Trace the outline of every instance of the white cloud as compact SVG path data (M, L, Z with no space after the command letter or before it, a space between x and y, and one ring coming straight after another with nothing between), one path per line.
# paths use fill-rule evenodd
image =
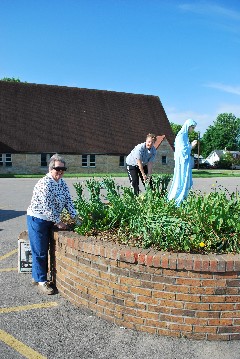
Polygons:
M204 86L217 89L221 91L238 95L240 95L240 86L226 85L227 84L217 83L207 83L209 84L205 84Z
M196 132L197 130L198 132L199 130L201 138L209 126L213 125L214 122L217 118L219 114L226 113L231 113L236 116L240 118L240 105L238 104L230 104L224 103L219 105L213 113L209 114L200 113L189 110L184 111L180 112L175 109L176 108L165 108L165 109L169 122L171 122L182 125L187 119L191 118L197 122Z
M224 113L231 113L237 117L240 118L240 104L222 104L218 107L217 112L217 114Z
M195 4L189 3L185 3L178 6L182 10L199 14L207 15L224 16L222 17L238 20L240 20L240 12L236 10L233 10L229 8L221 6L211 3L204 2L202 3Z
M198 113L190 110L180 112L173 108L165 108L166 113L169 120L169 122L173 122L174 123L183 125L183 124L187 119L191 118L197 122L197 124L196 131L200 131L201 137L203 134L209 126L213 124L213 121L215 121L216 117L215 115Z

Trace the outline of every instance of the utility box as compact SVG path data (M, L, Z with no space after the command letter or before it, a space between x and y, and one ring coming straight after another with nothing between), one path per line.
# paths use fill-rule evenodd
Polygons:
M32 272L32 254L29 240L28 235L28 231L21 232L18 238L18 272L21 273L27 273Z

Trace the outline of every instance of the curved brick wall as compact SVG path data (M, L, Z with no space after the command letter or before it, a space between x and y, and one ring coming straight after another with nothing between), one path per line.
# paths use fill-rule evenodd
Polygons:
M118 245L110 242L103 242L94 238L80 236L72 232L54 232L55 246L55 271L54 276L59 292L74 304L87 307L101 317L118 325L155 334L197 339L218 340L229 340L240 339L240 255L197 255L190 254L161 252Z

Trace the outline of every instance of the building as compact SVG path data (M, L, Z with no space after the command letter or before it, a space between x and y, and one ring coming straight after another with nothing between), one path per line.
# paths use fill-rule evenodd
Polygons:
M204 163L205 163L211 166L214 166L216 162L218 162L221 158L222 157L227 153L231 154L231 156L235 159L236 159L240 158L240 152L238 151L229 151L225 149L226 150L215 150L210 153L207 158L206 158Z
M143 95L110 91L96 90L59 86L0 81L0 173L19 173L23 174L46 173L48 160L53 153L59 153L66 159L69 173L118 173L125 172L125 158L135 145L145 141L146 135L151 132L158 136L156 147L158 151L157 160L155 164L155 172L172 173L174 166L174 157L173 153L174 135L159 97L150 95Z

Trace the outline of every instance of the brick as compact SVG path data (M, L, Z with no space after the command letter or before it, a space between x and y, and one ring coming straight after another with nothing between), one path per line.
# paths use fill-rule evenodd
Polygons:
M207 333L207 340L211 340L215 341L219 340L220 341L229 341L231 336L232 335L224 334L220 334L222 335L217 334L213 334L209 333L208 335Z
M127 299L125 301L125 306L128 307L135 307L136 309L140 309L145 310L146 308L146 304L144 303L139 303L133 300Z
M209 271L213 272L217 272L218 270L218 264L216 259L213 259L209 261Z
M173 300L174 300L176 295L174 294L176 293L166 292L152 291L152 298L168 299Z
M127 323L128 322L135 324L142 324L144 323L144 319L139 317L132 316L127 314L124 314L124 319Z
M152 296L152 290L144 288L138 287L133 287L129 288L130 292L134 294L147 296L150 297Z
M221 314L221 318L233 318L235 321L235 318L240 318L240 311L233 310L231 311L222 311Z
M153 334L157 334L157 329L154 327L147 326L143 325L142 326L140 325L136 325L136 330L141 331L148 332L146 333Z
M187 288L189 288L189 291L187 291L191 294L207 295L211 295L215 294L215 288L213 287L196 287L192 286Z
M181 293L190 293L190 287L188 287L184 285L179 285L165 284L164 289L166 292Z
M239 334L240 332L240 326L226 326L222 327L219 327L217 332L220 334L223 333L235 334L235 333Z
M202 271L202 256L200 255L195 255L194 258L193 265L193 269L194 271L198 271L198 272Z
M240 340L240 333L235 333L237 334L230 334L229 336L229 340Z
M127 284L125 285L140 287L141 282L140 279L136 279L127 277L120 277L120 283L123 284Z
M153 304L157 305L158 303L158 299L156 299L154 298L141 295L138 295L136 299L137 302L140 303L150 304L155 305Z
M191 302L193 303L187 302L182 302L184 306L184 309L194 310L201 311L206 311L210 309L215 310L212 308L210 308L210 304L206 303L202 303L196 302L197 303ZM217 303L216 306L218 305Z
M208 334L206 333L216 334L217 332L217 327L203 326L193 325L193 332L196 333L203 333Z
M165 307L157 305L146 304L148 305L146 306L148 311L153 312L162 313L171 314L171 310L172 308Z
M152 282L165 283L171 284L175 284L176 279L172 277L168 277L160 276L153 275L152 278Z
M239 303L240 301L240 295L231 295L233 296L226 295L225 298L226 303Z
M240 260L235 260L234 263L234 271L239 272L240 270Z
M161 336L161 335L175 337L179 338L181 337L181 333L179 331L175 331L167 329L158 328L157 330L157 334Z
M147 254L146 253L145 260L145 265L148 266L153 266L153 260L156 253L157 252L153 250L149 250L151 251Z
M169 268L169 255L167 252L166 254L162 254L160 260L160 266L163 268Z
M164 321L155 320L149 319L145 319L145 325L149 326L153 326L151 327L155 326L157 328L166 328L168 327L168 323Z
M140 264L144 265L145 263L145 259L146 255L150 252L150 249L142 249L141 252L138 253L138 258L137 262Z
M149 281L141 280L141 286L142 288L153 289L155 288L155 283L154 283L151 281Z
M201 281L197 279L191 278L184 278L180 277L182 278L176 278L176 284L178 285L189 286L200 287L201 285Z
M176 309L172 308L171 310L171 314L176 316L189 317L194 317L196 316L196 312L193 310L178 309L178 308Z
M177 269L178 255L177 253L170 253L169 256L168 265L169 263L169 269Z
M177 301L192 302L200 302L201 300L201 296L199 295L193 295L181 293L176 293L176 299Z
M193 259L191 255L190 255L186 257L185 264L185 270L192 271L193 269Z
M189 317L185 317L184 319L184 323L191 325L198 326L205 326L209 323L208 322L207 318L203 318Z
M208 319L208 325L213 326L230 326L234 323L233 322L231 318L210 318L212 319Z
M229 287L240 287L240 279L229 279L226 281L226 285Z
M185 333L183 334L182 332L182 336L185 338L193 340L205 340L207 338L207 334L203 333L204 334L200 333Z
M192 332L192 325L176 323L169 323L168 328L171 330L177 331L181 331L182 333L191 332Z
M196 316L196 317L203 318L220 318L222 312L218 311L197 311L195 312Z
M152 320L150 319L154 320L158 320L159 318L159 314L155 312L144 311L142 310L137 310L135 316L143 318L146 318Z
M152 266L158 268L162 267L161 266L161 260L162 256L166 255L165 254L161 254L161 252L157 252L153 254L152 257Z
M203 295L201 296L201 300L204 304L205 302L208 303L225 303L225 298L227 298L223 295Z
M179 253L178 255L177 266L177 270L185 270L185 264L186 256L188 256L184 253Z
M211 303L210 305L210 309L214 311L232 311L236 308L235 307L234 303Z
M185 304L185 303L181 301L171 300L164 299L160 299L159 302L159 306L174 308L183 308Z

